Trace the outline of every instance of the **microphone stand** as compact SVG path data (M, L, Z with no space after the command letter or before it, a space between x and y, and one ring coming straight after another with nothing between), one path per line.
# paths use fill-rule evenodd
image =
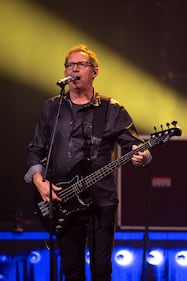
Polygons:
M56 130L58 122L60 111L61 106L63 101L65 92L64 91L65 84L61 84L60 98L58 107L55 121L51 136L49 149L47 157L45 169L43 177L43 180L45 183L46 179L48 173L49 175L50 189L50 193L49 212L49 231L50 236L49 240L50 260L50 281L53 281L54 275L54 270L53 272L54 266L54 252L53 233L53 210L52 191L52 177L51 173L52 171L52 167L50 167L50 162L53 145L56 133Z
M141 277L141 281L147 281L146 266L146 259L147 251L149 240L149 228L151 212L152 194L152 186L150 181L150 184L148 185L149 191L148 189L148 194L146 210L146 214L145 227L143 239L143 253L142 268ZM149 175L151 179L151 167L148 167Z

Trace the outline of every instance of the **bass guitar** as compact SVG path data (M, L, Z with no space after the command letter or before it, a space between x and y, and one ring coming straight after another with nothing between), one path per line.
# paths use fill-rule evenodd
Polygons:
M91 202L84 201L81 195L84 191L105 177L110 174L115 170L130 161L133 155L138 153L140 151L149 150L156 145L160 145L168 141L171 137L175 136L179 136L183 133L180 128L176 126L177 122L173 121L172 123L173 127L171 129L169 123L167 123L168 129L157 132L151 134L151 138L139 146L134 150L132 150L113 161L107 164L101 168L95 171L89 175L84 177L79 177L77 174L70 182L60 182L55 185L62 187L61 191L56 194L61 198L62 202L58 203L56 202L52 202L52 209L53 213L52 224L53 225L52 229L54 234L60 234L66 223L71 214L85 210L90 207ZM49 231L49 214L50 206L49 202L43 201L37 191L35 203L36 201L37 212L40 218L42 223L47 231Z

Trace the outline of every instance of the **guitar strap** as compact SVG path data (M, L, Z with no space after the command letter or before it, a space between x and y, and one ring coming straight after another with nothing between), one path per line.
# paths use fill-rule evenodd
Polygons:
M95 107L93 121L93 129L91 139L90 156L90 160L93 160L97 158L100 143L102 138L102 136L106 122L107 111L108 109L110 99L109 97L101 96L101 103L100 105Z

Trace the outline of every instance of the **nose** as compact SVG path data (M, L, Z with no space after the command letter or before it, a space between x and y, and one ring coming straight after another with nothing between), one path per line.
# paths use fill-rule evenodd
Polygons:
M75 68L76 70L79 69L78 64L76 63L74 63L73 67L73 71Z

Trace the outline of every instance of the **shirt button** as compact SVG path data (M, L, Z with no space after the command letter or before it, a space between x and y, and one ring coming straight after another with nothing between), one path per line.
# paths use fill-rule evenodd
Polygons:
M72 157L72 153L70 152L68 152L68 158L71 158Z

